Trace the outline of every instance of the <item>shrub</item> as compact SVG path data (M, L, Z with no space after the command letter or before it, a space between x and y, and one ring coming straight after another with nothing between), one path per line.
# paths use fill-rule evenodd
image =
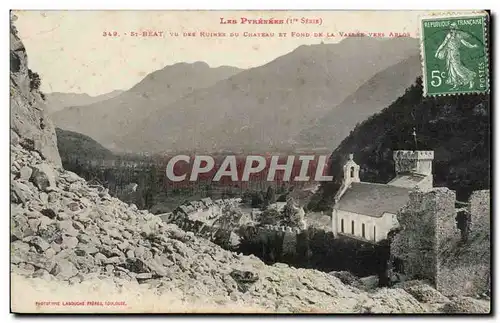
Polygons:
M41 80L40 77L38 73L34 72L30 69L28 69L28 74L30 81L30 88L33 92L33 90L38 90L41 84Z

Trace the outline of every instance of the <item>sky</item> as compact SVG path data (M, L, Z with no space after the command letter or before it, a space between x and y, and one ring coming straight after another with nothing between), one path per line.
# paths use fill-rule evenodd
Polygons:
M245 68L260 66L305 44L334 43L341 40L339 32L391 33L409 33L411 37L418 37L419 19L430 12L414 11L103 11L15 11L17 18L14 23L27 50L29 67L42 76L41 90L47 93L54 92L86 93L93 96L116 90L128 90L151 72L179 62L204 61L212 67L227 65ZM299 19L292 24L275 25L261 24L220 24L220 17L227 19L236 19L239 23L242 17L250 19L264 18L287 19ZM224 32L228 34L238 32L241 37L183 37L184 32ZM242 36L244 32L287 32L287 37L259 38ZM335 34L337 37L290 37L292 32ZM133 37L130 33L146 31L163 32L164 37ZM321 24L300 24L302 18L321 20ZM104 32L118 32L118 37L103 36ZM179 33L178 37L169 36L171 32Z

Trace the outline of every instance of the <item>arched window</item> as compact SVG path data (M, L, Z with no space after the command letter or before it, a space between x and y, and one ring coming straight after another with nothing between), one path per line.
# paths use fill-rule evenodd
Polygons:
M376 241L376 226L374 226L373 229L373 240Z
M362 237L365 238L365 225L363 222L362 227Z
M355 170L353 165L350 169L350 177L353 178L354 178L354 172Z
M345 220L341 219L341 232L344 233L344 221Z
M353 220L351 223L351 232L354 236L355 232L355 225Z

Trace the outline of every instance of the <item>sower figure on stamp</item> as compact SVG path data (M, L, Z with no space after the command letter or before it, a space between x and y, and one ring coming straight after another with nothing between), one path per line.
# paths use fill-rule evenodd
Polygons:
M446 80L446 84L452 85L452 89L455 89L459 86L463 86L468 84L471 89L474 85L475 72L470 70L461 63L459 50L462 44L463 45L469 48L474 48L478 46L476 44L472 44L464 39L469 36L465 33L457 30L457 26L454 22L450 24L450 30L443 42L436 51L435 56L437 59L446 59L446 68L448 75Z

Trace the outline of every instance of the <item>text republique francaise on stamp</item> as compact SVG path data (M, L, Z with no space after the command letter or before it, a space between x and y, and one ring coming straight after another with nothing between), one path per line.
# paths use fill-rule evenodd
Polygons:
M477 13L441 16L430 16L421 18L421 50L423 70L424 96L484 93L489 92L488 33L488 15L485 11Z

